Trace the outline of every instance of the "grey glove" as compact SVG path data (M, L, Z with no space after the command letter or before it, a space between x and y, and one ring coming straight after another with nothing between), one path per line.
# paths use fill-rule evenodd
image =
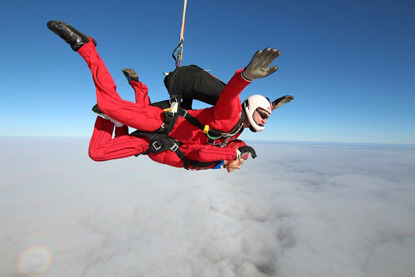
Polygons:
M267 49L257 51L254 55L247 67L243 70L242 74L244 78L250 81L256 79L263 78L273 73L278 70L277 66L268 67L281 53L281 51L274 48L265 48Z
M287 103L288 103L294 99L294 97L289 95L285 95L285 96L279 98L272 102L273 109L276 109Z

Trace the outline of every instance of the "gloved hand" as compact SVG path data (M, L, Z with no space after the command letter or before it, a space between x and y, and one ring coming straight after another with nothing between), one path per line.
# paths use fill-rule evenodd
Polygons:
M254 160L257 156L255 151L254 148L253 148L249 146L243 146L241 147L240 147L236 150L237 154L236 160L237 159L242 158L244 156L249 152Z
M272 102L273 109L276 109L287 103L288 103L294 99L294 97L289 95L286 95L277 99Z
M244 78L250 81L256 79L263 78L273 73L278 70L278 66L267 67L281 54L281 51L274 48L265 48L267 49L257 51L254 55L247 67L243 70L242 74Z

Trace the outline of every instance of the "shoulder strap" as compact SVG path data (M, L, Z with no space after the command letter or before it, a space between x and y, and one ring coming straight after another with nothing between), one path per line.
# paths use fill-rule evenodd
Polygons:
M219 139L223 137L227 137L236 135L238 133L243 131L243 118L240 119L230 132L222 132L214 129L210 129L209 125L204 125L193 116L190 114L185 110L181 108L179 108L178 114L187 120L193 125L197 127L203 131L210 139L215 139L213 140Z

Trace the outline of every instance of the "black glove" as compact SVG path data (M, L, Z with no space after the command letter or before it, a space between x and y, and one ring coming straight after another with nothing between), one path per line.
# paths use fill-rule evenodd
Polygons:
M249 146L243 146L237 149L237 159L241 158L247 154L249 152L254 160L257 156L255 151L254 148L253 148Z

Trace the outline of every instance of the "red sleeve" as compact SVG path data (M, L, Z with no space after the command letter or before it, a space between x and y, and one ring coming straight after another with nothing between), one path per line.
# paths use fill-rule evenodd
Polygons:
M236 158L236 149L229 147L220 147L209 145L184 145L188 148L183 151L185 155L188 159L203 162L210 162L226 160L232 160Z
M180 149L188 159L201 162L213 162L225 160L232 160L236 158L236 149L229 147L220 147L209 145L187 145L187 144L180 147ZM183 162L178 156L175 152L169 150L157 154L149 153L148 157L149 156L153 161L169 165L175 167L183 167Z
M239 97L241 93L250 82L246 80L242 77L241 73L243 69L238 69L234 75L225 87L220 94L217 102L214 107L213 116L212 128L224 131L229 131L233 128L240 118L240 114L242 110L241 105L241 101Z
M164 164L175 167L183 168L183 162L178 156L175 152L168 150L167 151L161 152L156 154L150 153L148 155L149 158L156 162Z

